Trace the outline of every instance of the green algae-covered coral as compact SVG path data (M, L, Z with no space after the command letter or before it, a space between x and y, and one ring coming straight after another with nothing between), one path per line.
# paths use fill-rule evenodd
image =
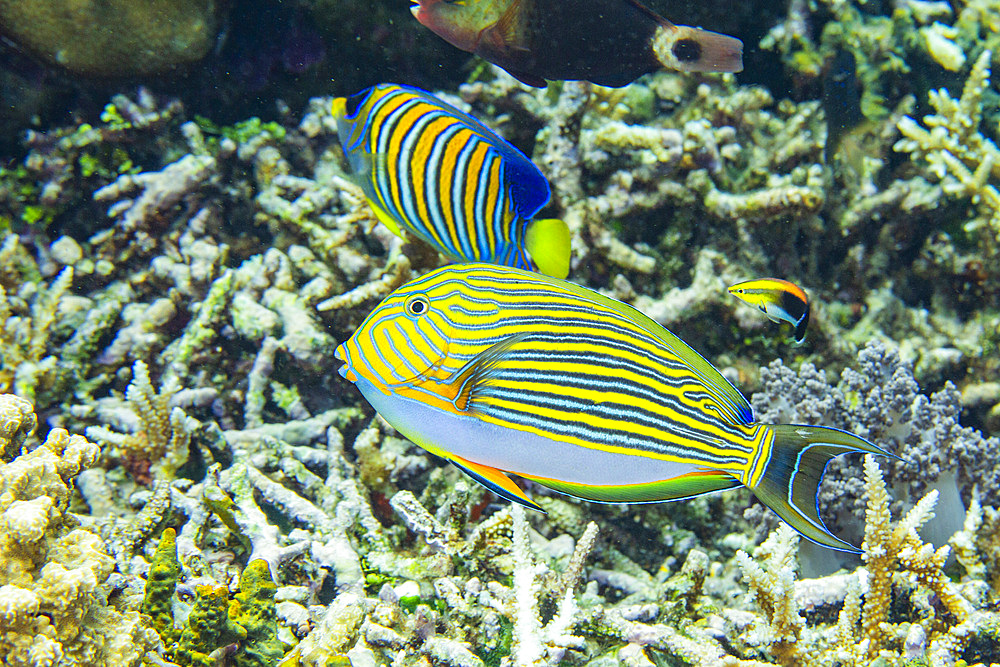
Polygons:
M240 578L240 590L231 600L227 587L222 585L199 585L195 587L196 599L181 629L174 626L173 598L181 572L177 554L175 529L167 528L153 556L145 588L142 611L151 617L153 626L168 647L167 655L174 663L186 667L210 667L217 664L214 651L236 642L240 646L229 663L235 667L264 667L275 664L285 653L277 635L275 596L276 587L265 560L254 560L245 568Z
M285 654L277 635L275 600L276 586L271 576L267 562L260 558L249 563L240 577L240 592L235 595L229 609L230 619L242 627L245 633L245 638L238 653L233 658L234 667L268 667L275 664Z
M211 654L215 650L232 642L244 640L247 634L241 627L233 623L228 614L230 603L228 589L224 586L202 585L196 587L197 599L188 617L187 623L173 652L172 658L178 665L192 665L196 667L211 667L217 663Z
M163 533L152 559L147 577L141 611L151 617L153 627L167 643L176 637L176 631L173 626L172 599L180 573L180 565L178 561L176 546L176 531L172 528L166 528Z
M114 568L114 561L106 552L99 536L78 527L68 513L73 477L96 463L100 449L82 436L72 435L62 429L53 429L43 444L8 463L0 463L0 653L6 666L23 667L50 665L137 666L149 644L134 612L121 614L107 607L102 586ZM23 413L23 401L10 395L0 395L0 414L12 414L12 406Z
M206 54L214 42L222 3L212 0L85 0L69 3L58 0L40 0L29 2L18 0L0 0L0 30L21 47L47 62L77 73L102 76L138 75L166 71L178 65L194 61Z

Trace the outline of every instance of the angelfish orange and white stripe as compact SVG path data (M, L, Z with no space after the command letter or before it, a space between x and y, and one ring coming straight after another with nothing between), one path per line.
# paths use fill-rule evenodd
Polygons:
M818 515L817 490L829 459L854 451L887 454L880 447L847 432L818 426L757 424L749 403L725 377L681 339L628 305L566 281L509 267L468 264L444 267L408 283L389 295L335 353L344 364L340 371L399 432L431 453L442 456L506 499L539 509L506 474L513 473L572 496L602 502L650 502L679 499L744 486L806 538L831 548L858 553L858 549L831 534Z

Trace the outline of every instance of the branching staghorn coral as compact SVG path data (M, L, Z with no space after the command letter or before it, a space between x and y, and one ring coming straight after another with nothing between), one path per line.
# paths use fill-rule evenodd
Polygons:
M944 193L953 197L968 198L978 207L979 216L965 223L965 230L980 237L985 250L993 256L1000 252L1000 151L994 142L982 134L980 126L983 120L983 96L989 85L991 52L985 49L976 60L967 78L959 99L952 98L945 89L930 91L928 101L937 113L923 117L924 128L907 115L898 122L899 131L905 136L895 144L895 150L908 153L914 158L926 164L926 172L942 183Z
M751 591L767 622L762 635L758 627L747 639L751 645L767 644L778 664L811 667L836 663L859 667L879 659L895 665L919 657L934 665L953 665L973 635L985 633L998 622L995 612L976 611L961 589L943 571L950 552L948 545L936 549L919 538L918 529L932 517L938 493L931 490L897 522L891 521L890 500L878 465L870 454L864 461L866 491L868 496L862 559L865 566L847 587L845 602L835 625L807 629L797 600L794 571L798 537L787 525L776 530L762 547L769 555L763 567L741 551L737 557ZM940 606L922 605L922 617L903 625L890 620L889 607L906 595L912 600L922 599L932 593Z
M49 353L49 344L60 303L70 288L73 278L73 268L67 267L49 284L24 281L17 285L11 285L6 289L0 282L0 391L12 391L33 401L38 391L53 385L59 372L59 357ZM5 237L3 255L13 254L19 244L16 235L10 234Z
M158 391L152 387L147 364L140 360L133 364L133 378L125 393L125 404L132 415L111 407L102 410L104 415L122 417L122 425L130 432L126 433L115 432L101 426L87 427L88 437L113 445L127 468L138 483L147 484L156 479L173 479L177 471L188 459L192 432L198 425L197 421L186 415L182 408L171 404L180 388L175 378L166 378Z
M753 636L749 638L751 644L765 647L781 664L796 664L801 658L802 646L799 640L806 621L798 612L794 598L794 590L798 535L790 526L783 524L758 548L756 555L763 562L759 564L744 551L738 551L736 557L751 595L759 608L763 611L767 622L753 629Z

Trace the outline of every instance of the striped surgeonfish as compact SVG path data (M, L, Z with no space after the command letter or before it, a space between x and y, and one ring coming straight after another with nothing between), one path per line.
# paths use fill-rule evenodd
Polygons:
M762 278L737 283L728 288L728 292L740 300L761 310L771 321L778 322L784 321L793 325L795 341L801 343L804 339L810 316L810 304L805 291L797 285L786 280L775 278Z
M563 278L569 271L570 233L562 220L532 218L550 200L550 188L544 176L527 157L474 118L422 90L394 84L380 84L346 98L335 98L332 107L342 145L356 182L361 186L377 218L398 236L404 228L452 259L490 262L538 271Z
M818 514L817 489L829 460L839 454L858 451L886 454L880 447L849 433L822 426L756 424L749 403L723 375L678 337L628 305L569 282L506 267L470 264L444 267L402 286L386 298L335 353L344 364L340 371L399 432L432 453L443 457L504 498L539 509L504 473L510 472L569 495L603 502L649 502L678 499L744 486L808 539L829 547L855 553L859 550L829 533Z

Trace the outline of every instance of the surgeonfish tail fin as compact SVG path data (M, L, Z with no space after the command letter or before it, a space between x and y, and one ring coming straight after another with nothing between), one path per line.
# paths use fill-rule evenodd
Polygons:
M742 57L743 44L739 39L726 35L688 26L675 26L671 24L659 26L653 38L652 45L654 55L665 68L683 71L712 72L738 72L743 70Z
M562 279L566 278L569 272L571 235L568 226L562 219L536 219L528 222L525 234L525 246L531 259L537 267L538 271L546 275Z
M888 452L862 438L840 430L826 427L799 425L775 425L769 427L774 434L770 454L759 480L751 488L754 494L783 520L809 540L830 548L851 553L861 553L858 548L836 537L826 528L818 512L818 491L827 465L831 459L841 454L852 452L865 452L890 456Z

